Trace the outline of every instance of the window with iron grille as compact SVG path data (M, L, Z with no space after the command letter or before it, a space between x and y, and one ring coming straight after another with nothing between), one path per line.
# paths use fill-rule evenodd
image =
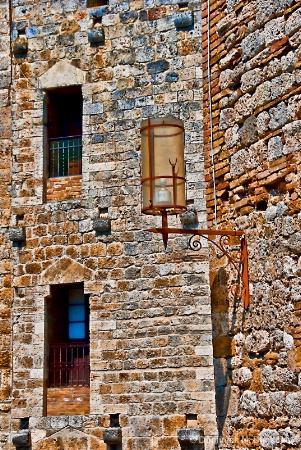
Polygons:
M107 5L109 3L108 0L87 0L87 6L88 8L91 7Z
M81 284L54 286L51 287L51 296L47 301L47 319L48 341L48 367L49 371L48 382L48 387L79 386L88 386L90 375L89 340L89 300L87 295L85 295L82 283Z
M56 89L47 91L47 130L48 152L48 174L49 178L77 175L82 173L82 101L82 94L80 85L69 87Z

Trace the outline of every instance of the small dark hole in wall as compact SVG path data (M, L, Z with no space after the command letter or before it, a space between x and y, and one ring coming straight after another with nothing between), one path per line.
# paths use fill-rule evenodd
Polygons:
M93 7L106 5L108 4L108 0L87 0L87 6L88 8Z
M231 87L230 89L233 91L234 91L240 88L241 86L241 84L239 83L234 83Z
M273 196L284 194L287 192L286 183L284 180L281 180L267 187L268 191L270 194L271 195L275 195Z
M29 417L24 417L26 418L20 418L20 429L23 430L29 429Z
M229 199L229 191L225 191L220 197L223 201L228 201Z
M98 26L96 25L102 24L102 17L100 17L93 20L93 27Z
M110 414L110 427L120 427L119 419L119 415L118 413L116 414Z
M24 221L24 216L23 214L21 215L16 215L16 224L18 225L22 225Z
M186 414L186 418L187 422L189 420L197 420L197 414Z
M108 214L108 208L99 208L99 214L101 215Z
M187 2L183 3L179 3L178 6L180 10L183 9L187 8L189 4L190 3Z
M197 421L198 417L197 414L186 414L186 426L189 428L193 428L197 427Z
M267 201L261 201L256 204L256 209L259 211L265 211L267 208Z
M194 200L186 200L186 204L187 206L192 205L194 205Z

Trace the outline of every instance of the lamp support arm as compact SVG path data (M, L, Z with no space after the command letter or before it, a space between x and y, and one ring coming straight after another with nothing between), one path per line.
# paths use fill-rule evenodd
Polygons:
M202 243L195 237L200 236L206 239L215 246L226 256L236 272L242 283L241 296L245 310L249 307L250 300L248 268L248 256L246 236L244 231L236 230L219 230L195 229L167 228L167 215L165 211L166 217L162 216L162 228L152 228L145 231L162 234L165 248L167 244L168 234L173 234L190 235L189 246L192 250L196 251L202 249ZM229 243L231 236L240 236L240 249L233 257L226 248ZM209 238L211 236L220 236L219 242L217 242Z

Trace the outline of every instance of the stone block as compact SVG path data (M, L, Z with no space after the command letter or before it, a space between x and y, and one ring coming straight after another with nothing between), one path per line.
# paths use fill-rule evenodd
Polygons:
M106 444L111 444L115 445L121 443L122 441L122 429L119 427L112 427L104 429L103 434L103 439Z
M12 436L12 442L17 448L22 447L26 448L30 447L31 443L31 435L29 430L21 430Z
M284 17L279 17L275 19L268 22L265 26L264 32L265 34L265 40L267 45L268 45L278 40L282 39L285 35L284 31L285 23Z
M102 27L97 27L99 28L94 28L90 30L88 30L88 40L90 44L97 44L104 43L105 39L104 31Z
M193 208L191 208L180 215L180 219L183 226L188 225L194 225L198 223L198 216L197 211Z
M203 428L180 428L177 433L179 444L180 442L181 449L186 450L204 450L204 432Z
M9 240L13 241L14 242L21 242L25 241L26 236L25 229L24 227L10 227L9 232Z
M285 404L287 413L291 416L296 417L300 417L301 413L301 394L300 392L297 392L287 395Z
M96 232L101 233L107 232L111 230L111 223L110 219L97 219L93 221L93 228Z
M150 74L157 74L166 71L169 67L169 62L163 59L164 60L160 60L153 62L151 62L147 64L147 72Z
M124 13L121 13L120 15L120 19L121 23L132 23L136 21L138 17L138 12L136 11L128 11Z
M289 35L291 35L296 32L300 29L301 17L301 8L298 8L288 19L285 26L285 33Z
M27 37L25 36L19 36L13 43L12 48L13 54L16 55L22 55L27 53L28 48L28 44Z
M258 30L253 33L252 33L243 39L241 43L242 49L242 56L243 60L247 60L253 57L259 53L264 48L265 44L265 37L263 31Z
M99 19L103 17L104 15L108 13L108 6L102 6L102 7L94 9L89 11L89 17L92 19Z
M251 382L252 378L252 373L250 369L246 367L241 367L241 368L233 370L232 375L233 379L233 383L239 386L244 387L249 386Z
M36 38L39 34L39 27L35 26L32 26L27 28L25 34L28 39Z
M19 32L24 32L27 26L27 21L23 20L12 24L13 29L15 26L15 29Z
M277 430L269 429L263 429L259 434L259 439L261 446L265 449L271 449L276 448L280 441L279 434Z
M175 27L177 28L184 28L192 26L194 22L193 11L189 10L185 11L181 11L175 14L173 18Z

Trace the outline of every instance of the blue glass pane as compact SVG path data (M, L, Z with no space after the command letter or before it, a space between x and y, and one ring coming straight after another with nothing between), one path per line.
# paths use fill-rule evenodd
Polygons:
M85 309L84 305L70 305L69 308L69 322L82 321L86 320L85 319Z
M83 289L70 289L69 292L69 304L84 304L84 296Z
M70 323L69 326L69 339L84 339L85 337L85 324L82 322L78 323Z

